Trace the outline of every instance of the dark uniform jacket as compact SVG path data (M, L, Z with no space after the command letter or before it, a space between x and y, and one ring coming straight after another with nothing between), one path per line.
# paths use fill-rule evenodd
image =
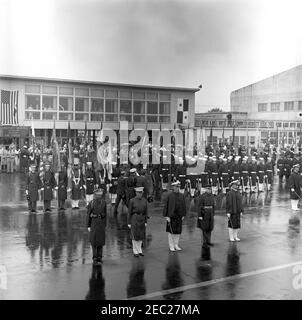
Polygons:
M38 171L33 173L29 173L27 176L26 185L26 189L28 192L28 194L30 201L38 201L39 196L38 195L38 191L41 187L41 182Z
M242 200L242 196L240 195L239 191L235 191L231 189L230 192L227 193L226 198L226 213L230 213L232 215L231 216L228 222L228 227L236 229L240 228L241 224L241 218L240 213L243 212Z
M128 212L128 224L131 225L130 231L131 239L136 241L143 240L145 237L145 223L147 223L148 215L148 211L147 200L144 198L140 198L137 197L130 199L129 203Z
M50 169L49 171L45 171L43 178L43 182L42 187L44 188L43 193L43 200L52 200L53 196L53 188L57 187L56 186L56 183L54 174Z
M66 200L67 198L67 193L68 179L67 172L65 171L61 171L60 173L59 171L58 184L58 199L61 200Z
M87 208L87 227L91 228L89 236L89 239L92 246L103 246L105 243L105 230L107 222L106 223L107 211L106 202L104 198L97 198L90 202Z
M299 173L294 173L294 172L289 176L288 186L290 190L290 198L294 200L298 200L301 196L302 180L301 175L300 177ZM295 189L294 190L292 193L291 189Z
M214 198L213 194L209 193L204 193L199 197L198 206L198 217L202 217L204 219L201 219L203 220L197 219L197 227L205 231L212 231L214 227Z
M81 199L83 183L83 177L80 169L75 169L73 170L72 179L72 190L71 199L74 200L79 200Z
M93 194L94 190L94 186L97 184L96 177L95 173L93 169L87 169L85 173L85 178L86 194L90 195Z

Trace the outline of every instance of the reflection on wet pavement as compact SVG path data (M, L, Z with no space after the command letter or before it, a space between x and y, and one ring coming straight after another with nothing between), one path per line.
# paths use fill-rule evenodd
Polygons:
M215 247L206 249L201 249L201 232L196 226L197 213L194 201L187 198L188 214L184 221L184 226L180 241L183 252L169 253L165 222L161 214L162 206L160 201L150 204L150 215L144 247L145 257L133 258L129 231L127 224L127 207L119 207L119 215L114 215L109 206L103 267L92 267L92 255L86 227L86 209L72 210L69 205L65 212L56 210L56 200L52 202L52 213L42 214L42 203L38 204L38 214L28 214L24 193L25 187L23 174L8 175L0 174L0 264L6 266L8 273L8 290L0 290L0 299L126 299L156 293L155 299L177 300L182 299L228 299L301 298L301 293L292 288L292 269L284 269L241 279L227 281L228 277L301 260L300 216L302 212L295 213L291 211L287 185L276 182L272 192L243 196L245 211L241 230L239 235L242 241L238 243L228 243L227 224L225 213L225 197L219 195L216 199L216 208L215 225L212 237ZM221 278L226 278L223 282L187 290L186 285L202 283ZM175 287L180 289L170 293Z

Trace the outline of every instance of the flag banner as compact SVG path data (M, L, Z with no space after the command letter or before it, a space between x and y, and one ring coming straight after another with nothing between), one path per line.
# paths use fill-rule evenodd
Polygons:
M1 90L1 100L0 119L0 123L3 125L18 125L18 91L13 91Z
M177 112L177 123L181 123L188 124L189 108L189 99L178 99Z

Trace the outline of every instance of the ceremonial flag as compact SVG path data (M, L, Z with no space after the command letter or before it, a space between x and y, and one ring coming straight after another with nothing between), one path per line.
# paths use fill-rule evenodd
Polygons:
M34 122L32 117L32 124L31 129L32 137L35 138L35 135Z
M189 124L188 118L189 112L189 99L178 99L177 116L177 123Z
M232 146L234 146L235 136L235 125L234 123L233 129L232 142Z
M213 128L211 125L210 134L209 144L212 145L213 141Z
M3 125L18 125L18 91L13 91L1 90L1 100L0 119L0 123Z
M60 153L58 143L56 137L55 120L54 121L53 132L52 136L51 141L53 156L53 170L55 173L59 172L60 168Z

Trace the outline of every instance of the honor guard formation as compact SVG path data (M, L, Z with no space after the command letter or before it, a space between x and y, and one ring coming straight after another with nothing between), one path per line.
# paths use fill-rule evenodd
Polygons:
M42 200L44 213L51 211L51 201L56 199L58 211L65 210L67 205L66 200L70 201L72 210L77 210L82 206L87 208L87 222L93 254L93 263L99 266L102 262L102 249L105 243L106 219L109 205L116 216L121 205L122 215L125 209L134 257L145 256L142 249L149 217L148 208L154 199L163 201L163 215L166 220L166 231L168 235L168 246L170 251L181 251L180 242L183 220L187 213L186 200L194 198L195 206L198 214L197 226L202 232L202 246L206 248L213 245L211 236L214 226L215 203L217 197L226 197L225 208L230 241L240 241L238 233L241 226L241 218L244 211L242 204L242 197L272 191L275 174L279 176L279 183L287 181L293 210L298 210L298 202L301 197L302 154L289 147L277 153L276 147L268 146L259 152L253 147L248 156L244 147L240 146L237 154L232 147L221 146L215 150L209 145L203 155L195 152L199 165L191 166L187 164L186 157L180 157L177 162L173 157L171 165L163 164L132 165L129 161L119 161L106 164L100 162L92 144L72 146L66 144L59 148L59 155L51 148L44 148L37 146L29 148L25 144L19 151L14 144L7 149L1 147L1 172L11 173L17 171L25 172L26 178L26 195L28 203L28 211L32 214L37 213L37 202Z

